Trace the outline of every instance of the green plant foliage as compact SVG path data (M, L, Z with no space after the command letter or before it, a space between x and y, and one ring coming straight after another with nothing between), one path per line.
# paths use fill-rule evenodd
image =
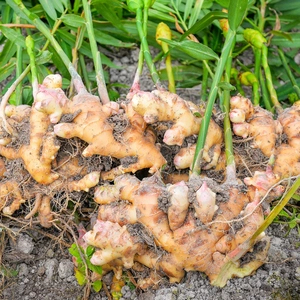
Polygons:
M100 266L93 265L90 261L91 258L95 251L95 248L91 246L88 246L85 250L81 247L77 248L79 247L74 243L74 245L73 243L69 249L68 249L70 254L75 258L76 263L75 272L75 276L77 280L79 285L83 285L87 284L87 280L88 276L87 272L94 272L101 275L102 273L102 267ZM91 283L95 291L98 292L101 290L102 286L102 281L98 280Z
M245 16L248 4L248 0L230 0L229 6L228 9L228 19L230 28L234 31L237 30Z
M189 40L184 40L180 42L164 39L159 39L167 43L171 46L187 54L193 58L197 60L218 60L218 55L211 49L209 47L199 43Z

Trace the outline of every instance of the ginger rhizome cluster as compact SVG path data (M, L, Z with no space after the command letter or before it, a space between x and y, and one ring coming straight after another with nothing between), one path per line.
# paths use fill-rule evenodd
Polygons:
M145 288L159 281L161 276L167 276L171 282L179 282L187 271L200 271L206 273L213 285L224 286L230 277L250 274L264 262L269 245L269 239L263 234L256 239L256 249L248 248L253 252L242 265L238 260L224 273L224 268L237 247L253 235L269 212L269 203L283 194L285 186L279 185L280 179L299 174L299 102L284 111L275 119L273 115L259 107L254 107L248 98L236 96L231 99L230 117L234 133L239 141L251 140L251 147L259 150L264 158L273 162L267 167L244 168L247 175L238 175L238 183L226 181L222 124L214 116L210 121L203 156L201 176L188 176L195 151L195 143L206 109L167 91L157 90L150 92L132 91L126 101L120 103L112 102L102 104L98 97L87 92L81 82L74 80L76 95L69 99L61 87L62 78L58 75L48 75L39 87L33 105L16 107L8 105L5 110L0 133L0 209L3 215L11 215L25 206L27 211L25 219L37 218L42 226L51 227L68 207L70 199L80 205L84 195L88 194L97 209L97 219L88 231L81 232L78 242L82 248L92 245L96 249L91 259L93 264L102 266L104 272L113 270L118 278L125 267L137 270L151 269L150 276L139 280L139 286ZM236 156L237 169L241 169L247 159L240 154ZM166 157L165 149L172 151L171 157ZM163 174L170 172L168 180ZM221 172L222 176L218 178L213 177Z

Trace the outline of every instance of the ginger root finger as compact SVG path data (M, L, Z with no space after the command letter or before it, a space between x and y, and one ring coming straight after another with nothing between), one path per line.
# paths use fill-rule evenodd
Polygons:
M188 188L184 181L182 181L168 187L167 186L167 190L170 194L170 205L168 209L168 215L169 225L171 229L171 230L175 230L182 226L184 222L187 215L189 205L188 196Z
M25 203L26 199L24 199L22 195L20 190L19 185L16 181L11 180L0 184L0 211L2 210L3 213L7 215L12 215L15 211L19 209L22 203ZM7 202L10 202L10 198L12 201L9 206L6 206Z
M136 239L129 234L125 226L121 226L118 224L107 221L103 221L97 220L96 224L94 225L93 230L86 233L82 238L89 244L99 248L93 255L91 259L91 262L96 265L102 265L119 258L121 259L125 267L128 268L132 267L134 262L134 256L138 253L142 254L145 250L145 247Z
M38 212L39 210L38 218L41 225L42 226L46 228L48 228L52 227L53 215L50 203L51 201L51 197L43 194L40 206Z

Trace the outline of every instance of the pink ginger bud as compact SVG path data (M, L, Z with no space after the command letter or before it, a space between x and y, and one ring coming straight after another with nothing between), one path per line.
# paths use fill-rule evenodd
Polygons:
M181 226L184 222L186 217L189 205L188 196L188 188L184 181L181 181L177 183L168 187L167 189L171 195L170 200L171 204L168 210L168 215L169 223L171 230L175 230Z
M250 125L247 123L234 123L233 126L233 131L235 135L240 136L244 138L247 138L249 134Z
M208 187L206 182L204 182L201 187L196 193L196 200L193 204L196 212L196 215L201 222L205 224L211 221L215 212L218 208L219 207L215 204L216 202L216 194Z
M245 112L243 110L239 109L234 109L232 110L231 110L229 115L230 119L231 122L236 123L241 123L245 122Z

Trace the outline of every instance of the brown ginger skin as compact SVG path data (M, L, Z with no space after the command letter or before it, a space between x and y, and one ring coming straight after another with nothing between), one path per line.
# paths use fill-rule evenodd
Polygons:
M54 88L50 84L46 85L44 82L39 88L33 107L30 112L29 123L30 121L30 140L28 145L23 145L17 150L16 150L8 145L0 145L0 155L1 155L10 160L22 158L26 169L37 182L43 184L50 184L58 178L58 175L52 172L51 165L59 149L59 145L53 132L48 132L49 126L51 124L48 115L35 109L36 106L42 96L46 94L51 98L51 93ZM8 107L6 111L11 120L19 121L28 115L28 108L26 105L25 107L15 108ZM44 81L47 82L47 76Z
M104 105L100 104L99 98L84 91L75 96L72 101L62 97L55 99L46 100L40 103L38 109L50 115L50 119L55 123L59 121L62 115L69 114L75 116L71 123L60 123L54 126L54 131L57 136L69 139L74 137L78 137L89 144L82 154L85 157L89 157L95 154L121 159L125 157L137 157L137 162L126 167L122 165L110 171L101 173L102 180L113 180L115 176L129 172L135 172L141 169L150 168L149 172L153 173L159 170L166 162L159 150L155 147L153 136L150 131L147 131L147 127L141 116L132 109L130 104L124 106L125 111L129 121L128 126L121 136L121 140L117 141L113 135L114 125L108 122L108 118L119 111L119 105L113 102L110 102Z
M225 237L229 236L230 220L237 218L246 205L253 200L248 195L241 192L236 188L230 188L229 199L218 204L219 209L222 213L216 213L210 222L203 227L199 227L195 218L195 212L184 207L180 212L170 208L167 213L159 208L159 199L167 192L166 188L159 178L155 175L140 182L128 174L116 178L115 182L116 186L126 186L126 190L123 194L123 187L119 191L119 199L129 201L129 203L119 205L115 205L111 202L100 206L98 218L100 222L104 222L108 227L110 222L121 224L123 229L130 224L139 223L143 225L152 236L156 245L164 250L164 254L158 253L147 247L143 253L137 253L125 251L117 253L119 258L122 253L122 259L133 259L151 268L162 272L169 277L170 282L179 282L187 271L195 270L205 272L211 281L217 278L222 267L226 260L226 255L233 249L232 245L240 245L257 227L257 220L263 220L262 210L257 203L257 199L251 204L256 210L255 214L244 221L243 226L232 239L233 243L229 247ZM97 231L97 238L99 255L103 256L106 251L112 251L111 247L106 250L110 237L102 235L101 231ZM170 195L178 193L184 198L186 184L182 182L168 188ZM184 212L185 218L180 217L183 222L170 224L173 220ZM135 209L137 213L130 219L130 212ZM89 239L88 243L94 244L93 239ZM145 287L145 281L139 283ZM94 226L94 235L97 230ZM135 247L133 242L131 250ZM120 240L120 248L123 245ZM115 198L115 191L112 197ZM126 253L130 253L129 258ZM109 263L108 259L105 263Z
M274 157L273 168L273 173L278 175L278 179L292 176L296 176L300 174L300 124L300 101L295 102L293 106L287 108L278 115L277 120L274 120L271 113L259 107L253 107L253 106L250 100L241 96L236 96L231 98L231 107L230 118L233 124L233 130L235 134L244 138L248 137L248 136L253 138L253 142L252 146L255 148L259 148L266 157ZM281 145L275 147L276 142L283 132L287 138L287 143L281 143Z
M204 111L200 107L189 101L185 101L177 95L166 91L155 90L151 92L137 92L133 97L131 101L133 108L138 114L142 115L146 123L150 124L162 121L168 121L172 122L172 126L165 131L163 142L169 145L177 145L181 146L185 138L199 133L201 122ZM221 152L221 147L223 140L223 136L221 128L211 119L206 140L203 151L203 160L208 164L203 168L208 169L216 166ZM188 168L192 162L195 146L191 145L186 151L184 150L176 157L174 162L177 169L181 169ZM212 149L212 155L208 154Z

